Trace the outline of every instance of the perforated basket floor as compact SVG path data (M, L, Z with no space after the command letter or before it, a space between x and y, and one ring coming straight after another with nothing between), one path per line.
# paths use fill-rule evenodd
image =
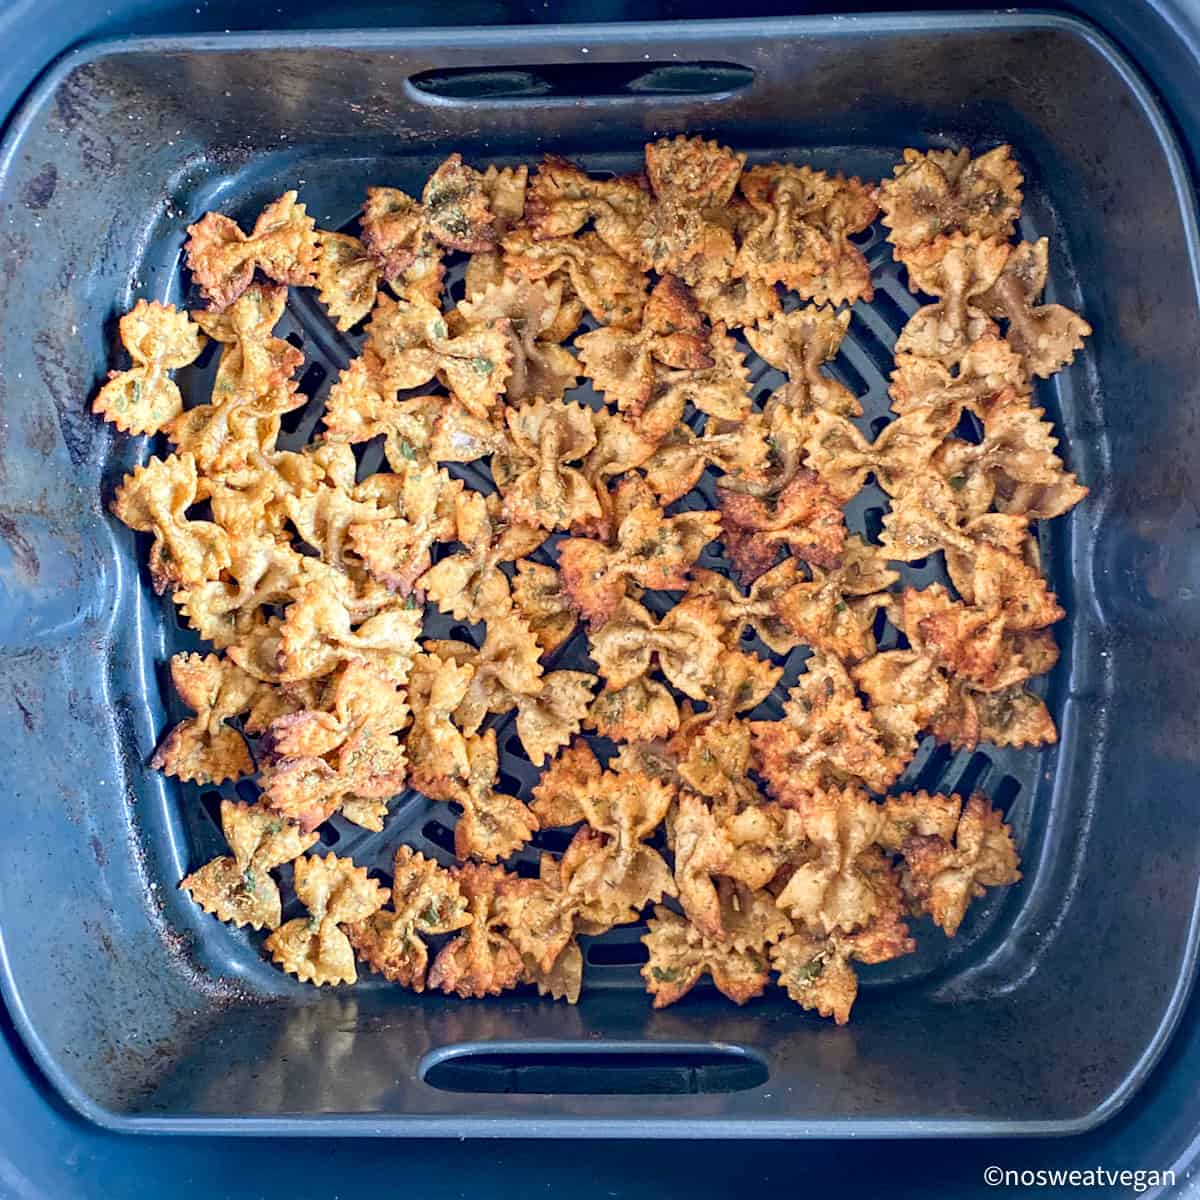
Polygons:
M829 372L859 398L865 411L856 424L873 439L891 418L887 387L896 335L923 300L909 292L903 267L895 262L881 225L854 236L872 268L874 301L855 305L849 332ZM1012 824L1019 846L1025 841L1041 754L983 746L956 754L926 738L894 790L984 791ZM336 815L320 827L321 840L312 852L331 850L367 867L386 886L395 848L403 842L446 864L454 863L453 829L457 808L409 790L392 800L383 832L371 833ZM299 389L312 399L285 417L281 447L297 449L322 432L320 420L329 386L363 344L363 324L343 335L334 328L312 290L292 288L287 310L277 332L306 354ZM951 943L925 919L915 923L917 954L861 972L865 988L923 977L968 954L995 922L1006 895L995 891L972 908L957 938ZM392 166L354 163L362 187L356 195L344 176L333 188L317 165L302 172L301 196L322 227L357 233L356 206L366 184L395 185L418 195L424 176L407 163L399 175ZM586 988L645 988L637 970L647 955L639 940L645 925L620 926L599 938L583 938ZM259 790L251 778L217 788L180 788L188 836L188 869L193 869L224 848L218 821L221 796L254 800ZM540 773L524 755L511 713L489 718L500 747L500 789L528 800ZM751 162L784 158L878 178L887 173L900 150L751 153ZM774 693L751 717L775 719L809 652L802 646L786 656L773 655L749 628L741 645L785 667ZM888 498L872 480L845 508L850 531L877 541ZM545 829L506 864L521 874L535 875L540 852L562 853L574 830ZM196 365L178 373L179 383L189 406L208 398L219 351L211 342ZM424 636L482 642L485 626L456 623L429 603L425 609ZM783 374L763 362L738 335L751 377L756 408L785 380ZM582 624L568 642L544 660L547 668L593 670ZM942 557L937 555L910 565L899 564L902 586L947 582ZM695 489L667 510L715 509L715 473L710 467ZM486 461L446 468L475 490L494 491ZM462 299L465 255L447 258L445 308ZM357 447L360 478L387 468L379 440ZM582 160L590 170L620 172L640 167L640 154ZM168 634L168 652L198 649L203 645L179 618ZM220 209L248 219L268 193L257 179L252 195ZM212 924L210 935L244 943L246 954L256 953L261 937ZM879 612L874 630L883 650L907 644ZM1043 232L1036 197L1027 204L1020 233L1031 238ZM718 541L704 551L698 565L729 573L729 564ZM291 868L283 868L284 920L302 911L290 888ZM679 594L649 593L644 602L659 615L677 601ZM598 408L603 402L585 381L567 397ZM1044 525L1039 531L1043 561L1053 571L1052 531ZM967 413L958 434L978 441L979 424ZM553 564L557 533L532 557ZM163 694L173 720L186 715L165 685ZM613 751L613 743L593 736L592 743L602 760ZM1040 401L1056 412L1055 388L1047 383ZM390 986L363 972L358 987ZM686 419L697 427L703 416L690 407ZM295 185L297 178L275 177L279 188ZM1047 679L1038 679L1031 688L1045 696ZM200 304L196 292L184 290L190 305ZM798 298L788 293L783 307L796 307ZM589 316L578 332L596 327ZM292 984L280 975L281 989Z

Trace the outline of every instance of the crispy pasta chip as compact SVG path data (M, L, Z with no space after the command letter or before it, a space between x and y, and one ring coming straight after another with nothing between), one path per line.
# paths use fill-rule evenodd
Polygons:
M778 797L858 783L873 792L882 792L893 783L907 765L907 756L889 749L862 702L844 665L835 655L817 650L807 661L805 672L791 691L781 720L752 723L754 751L759 769L772 795Z
M929 914L950 938L955 935L971 901L985 894L987 888L1012 884L1021 879L1017 854L1010 831L999 812L991 808L984 796L976 792L964 805L952 839L938 834L911 833L902 843L900 851L904 864L901 879L904 891L916 911Z
M780 595L798 582L798 560L789 557L755 580L750 587L749 595L743 595L734 581L714 571L699 568L693 569L687 596L707 596L716 601L722 640L731 645L737 642L747 625L757 634L771 651L785 656L800 643L798 637L775 611L774 602Z
M347 331L367 316L373 308L382 276L378 262L357 237L322 231L318 234L318 248L315 271L315 284L319 298L340 331Z
M202 294L214 309L223 309L237 299L251 283L256 268L279 284L307 286L313 284L318 238L315 224L293 191L286 192L260 212L250 235L246 235L233 219L214 212L206 213L199 222L188 227L188 240L184 248L188 266Z
M649 611L632 599L622 599L608 621L590 634L591 656L612 689L621 689L648 674L655 659L669 682L694 700L705 700L721 653L721 643L718 635L719 623L715 605L706 599L699 597L682 601L674 607L657 624Z
M753 167L742 174L739 186L755 217L744 236L731 273L784 286L799 293L802 298L839 304L873 297L869 268L861 251L848 238L868 227L878 214L874 188L858 181L800 166L779 163Z
M977 340L997 331L980 299L996 284L1010 255L1010 246L997 239L981 240L961 234L941 236L911 252L908 261L911 290L924 292L942 299L918 310L907 322L896 343L896 352L936 360L948 367L957 364Z
M870 474L892 496L906 489L916 477L931 470L931 461L958 422L959 412L953 407L941 410L922 408L905 414L888 423L870 443L846 417L820 411L814 413L812 432L805 443L808 464L839 502L844 504L859 492Z
M413 713L413 723L406 740L412 785L433 799L446 800L451 798L453 790L467 779L470 769L466 740L462 732L453 722L453 715L465 698L474 674L474 667L424 652L413 660L409 682L408 695Z
M218 783L252 774L255 764L240 733L225 722L248 712L263 690L262 686L233 662L215 655L177 654L171 660L172 682L179 697L196 715L174 726L160 744L150 762L151 766L174 778L199 783Z
M511 583L512 600L544 653L550 654L571 637L578 622L578 617L558 571L550 566L522 559L516 565L516 572Z
M577 609L596 628L611 616L626 593L628 582L653 590L681 590L686 587L690 569L706 545L719 535L719 514L706 511L689 511L667 518L661 508L651 502L634 504L618 527L613 548L589 538L567 538L559 544L559 568L564 589Z
M596 494L576 465L594 447L596 438L589 410L578 404L538 401L505 411L511 442L508 453L493 460L493 473L503 496L503 514L511 521L548 530L567 528L575 521L597 518L602 514Z
M463 163L461 155L456 153L450 155L427 180L422 194L423 220L426 227L440 243L451 249L473 253L492 249L495 245L496 233L491 206L491 191L480 172Z
M608 248L595 232L578 236L537 240L529 229L518 228L503 239L505 272L516 277L538 282L559 273L567 278L574 292L592 316L603 325L635 330L640 324L645 300L646 278L643 271Z
M767 957L760 949L749 947L738 949L734 945L711 942L689 921L663 906L657 906L642 940L649 952L649 958L641 970L656 1009L666 1007L683 998L705 974L710 975L716 988L729 999L740 1005L763 994L769 980Z
M167 373L190 364L199 356L205 341L202 331L192 324L186 312L177 312L174 307L142 299L120 319L119 338L134 364L125 371L110 371L108 381L94 399L91 410L129 434L156 434L183 411L183 402L178 387Z
M381 293L377 298L368 325L363 357L373 364L381 395L391 398L396 390L420 387L436 377L445 384L467 411L478 417L485 417L501 396L511 371L510 324L505 318L466 328L460 335L451 337L448 325L435 305L420 297L395 299Z
M389 673L399 683L406 679L411 661L417 650L417 636L420 630L421 614L417 607L399 603L378 611L355 627L344 597L339 594L331 578L318 577L299 589L280 626L276 660L278 671L275 682L288 682L327 675L345 661L357 659L372 663ZM238 663L248 670L243 659Z
M584 739L577 738L569 746L562 749L546 768L533 790L533 802L531 807L543 828L553 828L577 824L586 818L579 798L600 782L601 768L593 750Z
M1091 326L1074 312L1060 305L1039 305L1035 303L1044 288L1048 272L1048 239L1043 237L1035 243L1021 242L1013 250L1004 268L992 286L977 302L984 312L1007 322L1006 339L1014 351L1020 355L1029 373L1046 379L1072 361L1076 350L1082 348L1084 338L1091 335Z
M299 827L256 805L237 803L223 799L221 803L221 822L232 855L218 857L183 879L179 885L205 911L225 922L257 929L277 929L281 921L281 898L278 886L269 871L300 856L319 839L316 833L302 834Z
M869 880L876 913L864 927L851 933L836 931L829 934L804 928L774 945L770 952L771 965L779 972L779 984L797 1004L824 1017L833 1017L838 1025L847 1023L859 986L851 962L883 963L913 952L916 946L903 919L903 898L891 867L876 848L860 856L863 876Z
M834 494L812 471L800 469L776 496L763 498L725 486L718 486L717 493L722 523L722 536L726 549L743 583L748 585L775 565L781 550L785 549L813 565L831 567L837 564L846 536L844 517Z
M526 882L498 867L469 863L452 869L451 873L468 902L471 924L443 947L429 970L428 985L463 998L496 995L516 985L523 978L525 967L521 954L510 938L501 901L507 891Z
M460 859L474 857L491 863L507 858L524 845L539 827L538 820L529 807L516 797L498 792L494 789L500 773L495 730L490 729L481 734L471 734L465 740L468 769L465 781L450 784L450 798L461 804L464 810L455 827L455 852Z
M365 921L386 903L390 893L368 877L366 869L329 853L325 858L303 857L294 861L295 892L310 916L293 919L277 929L266 939L265 947L283 970L315 985L353 983L357 980L354 951L345 931L340 927Z
M399 500L400 516L351 524L348 529L349 544L361 559L370 575L401 596L408 596L431 565L431 551L434 543L453 540L463 485L444 470L415 463L404 475Z
M475 329L487 329L497 322L508 338L511 368L505 384L505 397L508 404L537 399L555 401L561 399L567 389L575 385L579 373L575 355L554 340L564 302L563 280L528 281L505 277L500 282L464 301L449 315L448 324L457 337Z
M968 149L927 151L905 149L902 162L894 168L894 179L886 180L880 186L879 205L898 258L906 262L910 253L943 235L957 233L980 238L1011 238L1021 209L1023 177L1007 145L1001 145L973 159Z
M654 201L638 230L643 266L651 267L661 275L676 275L691 285L707 278L728 278L738 250L724 212L735 191L746 155L697 137L680 137L664 139L645 147L646 171Z
M538 241L566 237L579 232L590 221L601 240L616 254L632 263L641 259L637 231L648 212L651 201L646 181L638 176L625 176L608 179L593 179L581 168L558 155L546 155L529 185L525 205L524 218Z
M467 911L468 903L452 873L403 844L395 853L390 909L382 908L363 920L345 924L345 932L360 960L389 981L420 993L425 989L429 950L423 937L456 932L470 924L471 918Z
M639 742L665 737L678 728L680 718L677 704L667 688L655 680L641 677L619 688L609 685L596 696L585 720L586 727L611 740Z
M199 483L195 459L190 453L172 454L165 459L153 458L126 476L114 495L110 511L125 525L137 532L150 534L154 537L149 556L149 569L154 590L160 595L169 588L192 587L217 578L231 563L228 538L221 527L209 521L189 519L186 511L196 503Z
M457 620L480 621L509 608L512 602L508 579L499 567L501 563L511 561L533 552L545 538L545 531L530 526L503 523L495 506L478 493L464 490L455 496L455 538L465 549L440 560L420 577L419 586L439 607Z
M950 691L943 675L929 657L910 650L897 650L874 654L852 667L850 673L859 689L868 697L870 716L889 754L908 761L915 752L917 734L924 729L944 710L950 699Z

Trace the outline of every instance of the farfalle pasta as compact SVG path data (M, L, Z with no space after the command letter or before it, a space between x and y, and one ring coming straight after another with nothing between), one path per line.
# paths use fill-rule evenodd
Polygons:
M923 738L957 749L1047 746L1058 731L1034 684L1059 657L1053 628L1065 613L1043 573L1037 526L1085 498L1035 384L1070 363L1091 331L1081 316L1045 300L1050 243L1019 238L1023 178L1009 148L910 151L880 185L807 164L759 162L717 142L679 135L647 144L642 171L602 178L555 154L534 165L472 165L452 153L419 188L369 187L357 225L320 230L294 191L265 206L248 233L226 214L207 213L189 227L184 259L205 308L140 300L117 326L131 365L101 383L91 407L123 433L163 437L114 490L111 512L146 541L150 583L212 651L174 654L168 671L181 705L150 761L173 779L225 790L218 808L228 851L195 866L179 887L218 920L266 933L262 948L281 969L314 986L354 984L360 963L395 986L481 999L520 986L574 1004L587 985L586 938L646 921L644 980L656 1008L679 1002L705 978L738 1005L778 987L800 1007L845 1023L858 993L858 967L912 953L920 920L956 936L973 901L1021 878L1014 828L985 797L912 790L910 768ZM860 235L879 215L920 304L897 338L888 417L868 427L842 347L875 289ZM305 353L285 324L294 288L311 288L342 349L309 445L281 440L302 406ZM387 840L397 797L415 791L454 832L425 850ZM206 339L220 347L209 394L191 388ZM863 490L877 484L884 511L863 517ZM914 587L912 572L932 559L945 573ZM352 857L323 852L353 825Z

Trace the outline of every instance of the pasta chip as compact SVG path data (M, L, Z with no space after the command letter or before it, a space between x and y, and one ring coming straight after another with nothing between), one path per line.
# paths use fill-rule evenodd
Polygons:
M628 581L653 590L683 590L692 566L707 544L719 535L719 516L715 512L689 511L667 518L661 508L651 502L634 504L618 526L613 548L588 538L567 538L559 544L559 568L564 590L580 613L596 628L610 617L626 594Z
M657 906L642 941L647 946L649 957L641 972L656 1009L666 1007L683 998L705 974L710 975L716 988L729 999L740 1005L763 994L770 978L766 955L761 950L753 948L738 949L731 945L711 942L690 922L665 907Z
M497 995L518 983L524 975L524 961L510 938L502 906L502 899L506 892L525 882L498 867L469 863L452 869L451 873L468 902L472 923L443 947L435 958L428 975L428 985L464 998Z
M714 142L681 136L661 140L645 147L646 171L654 201L638 230L643 266L651 267L661 275L676 275L689 284L708 278L724 278L729 276L738 249L723 211L734 194L746 157Z
M464 490L455 496L455 536L465 549L438 561L419 578L420 586L442 611L451 614L456 620L479 621L510 607L512 603L508 579L499 565L533 552L545 538L544 531L530 526L502 523L494 505L477 493Z
M357 981L354 950L342 926L364 921L385 904L390 893L369 878L365 868L355 866L351 860L330 854L325 857L301 857L294 862L295 892L310 916L293 919L277 929L266 939L265 947L283 970L315 985L353 983Z
M593 751L584 739L576 739L567 747L562 749L545 769L533 791L533 802L531 807L543 828L552 828L577 824L586 818L580 797L600 782L601 767Z
M560 401L566 390L575 384L579 373L574 354L554 341L553 337L564 302L563 280L528 281L505 277L500 283L490 286L470 300L464 300L447 318L451 331L460 336L473 329L486 329L496 322L507 335L511 368L505 384L505 397L508 404L537 399Z
M503 498L503 514L511 521L548 530L567 528L576 521L599 517L602 513L595 492L575 464L581 461L595 445L596 437L589 410L577 404L539 401L504 410L511 438L508 453L493 459L493 473Z
M780 283L807 299L839 304L873 297L869 268L862 253L848 237L867 228L878 213L874 188L853 178L827 174L809 167L775 163L751 168L742 174L739 186L756 218L744 236L731 272L736 276L747 276L769 283Z
M516 565L516 572L511 584L512 599L523 620L530 628L543 652L549 655L571 637L578 622L578 618L558 572L553 567L522 559Z
M315 284L318 295L339 330L347 331L367 316L374 306L382 276L378 262L357 237L322 231L318 235L318 247L315 271Z
M645 300L646 278L643 271L608 248L596 233L585 233L577 237L536 240L531 230L518 228L503 239L505 271L519 278L540 281L559 273L568 279L574 292L592 316L603 325L635 330L640 324Z
M285 863L296 859L318 840L318 834L302 834L299 827L256 805L237 803L223 799L221 803L222 827L232 854L216 858L182 880L179 885L205 911L225 922L257 929L277 929L281 921L281 898L278 886L270 872Z
M125 371L110 371L108 381L94 399L91 410L129 434L156 434L183 411L183 402L178 387L166 373L191 364L201 352L205 340L200 329L192 324L186 313L176 311L174 307L142 299L120 319L119 338L134 364Z
M898 258L906 262L910 253L941 236L954 233L982 238L1010 239L1021 210L1023 177L1007 145L1001 145L973 159L968 149L927 151L904 150L903 161L894 168L894 178L880 184L879 205Z
M743 595L735 582L716 572L699 568L693 569L688 591L688 596L705 596L717 601L722 640L729 644L736 642L748 625L758 635L773 653L786 655L800 643L798 637L774 609L774 601L798 581L798 560L788 557L751 583L748 595Z
M955 935L971 901L985 894L987 888L1012 884L1019 880L1018 857L1009 828L998 811L992 809L983 795L976 793L968 799L957 822L952 841L937 834L912 833L902 842L900 850L904 865L901 879L905 893L918 912L928 913L950 938Z
M752 723L754 750L759 769L772 795L778 797L859 783L872 792L884 792L902 772L910 756L887 746L870 714L860 701L852 679L839 658L817 649L807 661L805 670L790 693L780 721L762 721Z
M907 260L911 288L942 298L920 309L907 322L896 343L896 351L936 360L947 366L954 366L978 339L997 331L980 300L998 281L1010 254L1010 246L996 239L984 240L956 234L942 236L912 252Z
M608 179L594 179L576 165L556 155L546 155L529 185L525 206L525 219L538 241L566 237L579 232L590 221L601 240L616 254L632 263L641 258L637 231L648 212L651 201L645 179L635 176L625 176Z
M278 284L307 286L313 284L317 250L317 231L303 204L297 204L297 193L293 190L285 193L261 211L249 236L232 219L214 212L207 213L187 230L189 236L184 248L188 266L202 294L214 309L222 309L234 302L250 285L256 268Z
M661 682L641 677L619 688L609 684L595 697L585 721L585 726L614 741L649 741L667 736L679 727L679 710L669 690Z
M360 960L390 981L420 993L425 989L429 950L423 937L456 932L470 924L471 918L467 911L468 903L453 875L411 848L402 844L395 853L390 909L381 908L363 920L346 923L345 932Z
M361 559L370 575L401 596L409 596L432 564L431 551L434 543L453 540L463 485L446 472L427 465L415 464L404 474L399 501L400 516L350 524L348 528L349 544Z
M1033 243L1021 242L1014 248L998 278L978 302L983 311L1007 322L1006 339L1013 350L1021 356L1027 370L1038 377L1047 378L1072 361L1076 350L1082 348L1084 338L1092 333L1090 325L1077 314L1061 305L1039 305L1035 303L1043 291L1048 273L1048 239L1044 237Z
M390 398L396 390L419 387L438 377L470 414L484 418L499 399L511 372L511 323L501 318L468 328L453 338L437 306L420 297L395 299L381 293L377 298L368 324L364 356L373 367L382 395Z
M160 595L169 588L192 587L217 578L231 563L228 538L220 526L208 521L189 519L186 511L197 502L199 481L194 455L185 453L171 455L165 459L153 458L126 476L114 495L110 509L117 518L134 531L153 535L153 542L149 554L149 570L154 590Z
M772 568L784 549L816 566L832 567L837 564L846 536L844 516L833 492L814 472L801 468L777 495L764 498L718 484L717 493L722 523L722 538L727 552L744 584L748 585Z
M177 695L196 715L175 725L160 744L150 762L151 766L175 778L198 783L218 783L252 774L255 764L240 733L226 722L249 711L263 689L261 685L231 661L214 655L178 654L171 659L171 676Z
M716 632L719 624L716 606L704 598L687 599L676 605L657 623L649 612L634 600L627 598L621 600L609 620L590 634L591 655L611 689L621 689L648 674L654 660L672 684L693 700L705 700L721 652L721 642Z
M857 977L851 964L855 961L871 964L889 961L912 952L917 948L903 920L903 898L890 866L877 850L863 854L864 875L870 879L876 907L875 914L865 927L851 933L838 931L828 934L803 928L771 947L771 964L779 973L779 983L796 1003L825 1017L833 1017L838 1025L847 1023L858 989Z

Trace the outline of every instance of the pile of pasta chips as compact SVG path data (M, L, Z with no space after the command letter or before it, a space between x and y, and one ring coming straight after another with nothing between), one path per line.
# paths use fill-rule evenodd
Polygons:
M201 786L253 780L258 799L220 806L227 850L179 884L215 918L263 932L265 953L284 970L314 985L354 983L362 967L401 987L483 998L523 984L574 1003L584 977L580 939L647 919L645 981L656 1008L678 1001L703 978L741 1005L776 983L800 1006L845 1023L858 990L856 967L911 954L915 917L954 937L972 900L1021 878L1012 832L988 799L898 788L922 737L953 747L1036 747L1056 740L1055 721L1029 682L1054 667L1061 607L1042 575L1035 524L1062 516L1087 494L1065 467L1032 383L1066 366L1091 330L1073 311L1043 302L1049 245L1015 240L1024 180L1006 145L983 153L911 150L880 185L788 163L756 163L717 143L681 136L647 145L643 172L597 179L566 159L480 171L451 154L415 196L387 186L368 189L357 234L320 230L292 191L265 207L249 230L214 212L189 227L186 262L205 306L190 313L143 299L119 324L130 367L112 372L92 407L126 434L161 435L161 450L121 482L111 510L149 540L149 579L212 650L174 656L169 673L191 715L164 733L152 765ZM872 301L871 271L855 239L879 217L922 305L899 334L890 390L893 416L873 437L864 434L860 401L829 372L859 305ZM320 430L301 450L280 448L284 417L309 401L296 384L305 356L276 333L291 289L310 288L337 329L364 329L361 351L331 384ZM453 867L400 845L387 887L346 856L312 853L330 816L379 832L404 789L415 789L455 816ZM496 724L509 719L539 782L525 798L501 774ZM890 498L878 538L848 528L845 507L872 481ZM183 397L173 377L212 340L221 353L210 396ZM542 852L535 876L513 870L514 856L547 829L565 829L561 853ZM904 564L942 557L948 584L905 585ZM754 399L748 350L783 375L776 391ZM556 654L582 632L589 670L557 668ZM473 639L431 636L434 612L480 630ZM379 442L386 468L362 478L356 451ZM450 300L445 272L465 258L465 296ZM290 880L303 914L285 922L279 882ZM783 662L807 650L803 673L785 690Z

